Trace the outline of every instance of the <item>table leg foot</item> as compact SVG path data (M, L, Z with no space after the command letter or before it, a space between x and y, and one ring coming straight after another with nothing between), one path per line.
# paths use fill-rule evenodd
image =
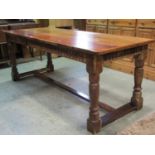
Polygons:
M141 97L141 93L134 93L132 98L131 99L131 105L136 106L136 110L138 110L142 109L143 105L143 98Z
M102 128L102 124L101 120L95 121L93 121L89 119L87 121L87 130L93 134L95 134L99 132L100 132L101 126Z
M49 72L53 72L54 70L54 65L53 65L51 53L47 53L47 71Z
M11 74L13 82L14 81L18 81L20 78L18 71L16 67L12 67L12 73Z

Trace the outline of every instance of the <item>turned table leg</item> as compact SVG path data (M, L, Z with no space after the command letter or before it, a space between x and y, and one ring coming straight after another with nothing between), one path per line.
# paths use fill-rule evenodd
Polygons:
M142 108L143 104L142 91L140 90L142 90L141 86L143 78L143 74L144 70L143 68L144 66L144 62L146 58L147 53L145 52L138 54L134 56L135 62L134 78L134 88L133 95L131 99L131 104L137 107L135 108L138 110Z
M15 81L19 80L20 78L17 67L16 66L16 51L17 47L16 49L16 44L10 43L8 43L8 47L10 59L11 68L11 72L12 80Z
M53 71L54 71L54 65L53 65L51 53L48 53L47 51L47 68L48 72Z
M87 71L89 74L89 90L90 102L90 106L89 117L87 121L87 127L88 131L89 131L94 134L100 131L102 123L99 114L99 75L102 71L102 61L97 57L92 57L87 60Z

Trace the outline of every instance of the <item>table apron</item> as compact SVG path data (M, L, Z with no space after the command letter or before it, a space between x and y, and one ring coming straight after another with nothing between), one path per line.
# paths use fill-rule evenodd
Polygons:
M126 56L131 55L135 55L143 52L144 50L146 53L148 46L149 45L142 45L135 47L122 50L115 52L108 53L103 55L99 55L90 53L87 53L90 51L68 47L61 45L53 43L48 43L44 41L38 40L32 40L24 37L11 35L7 34L6 37L8 42L12 43L19 44L27 46L30 46L36 48L40 48L46 51L47 52L57 54L60 56L66 57L71 59L85 63L87 63L87 59L91 58L94 56L102 57L104 63L104 61L106 61L115 59Z

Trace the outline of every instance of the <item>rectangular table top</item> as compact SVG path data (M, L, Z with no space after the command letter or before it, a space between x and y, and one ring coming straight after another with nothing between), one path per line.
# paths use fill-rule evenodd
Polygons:
M100 33L91 32L74 30L57 29L49 28L34 28L30 29L22 29L16 30L4 31L8 34L11 34L16 36L20 36L26 38L30 40L35 40L42 41L47 43L56 45L60 46L62 45L69 48L82 50L84 52L88 52L92 54L97 54L102 55L113 52L117 51L136 47L146 45L154 41L153 39L149 39L136 37L123 36L115 35Z

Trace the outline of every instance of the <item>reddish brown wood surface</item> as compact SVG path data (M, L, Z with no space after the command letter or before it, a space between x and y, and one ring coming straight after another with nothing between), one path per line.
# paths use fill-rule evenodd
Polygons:
M11 63L12 69L12 80L16 81L28 75L32 75L37 72L33 71L26 73L19 74L16 65L16 57L15 53L17 44L27 45L31 46L33 45L48 49L47 60L47 65L46 70L54 72L54 67L52 62L52 58L49 50L54 50L65 56L67 56L78 61L85 58L86 68L89 75L89 100L90 102L89 117L87 121L87 130L94 134L100 131L101 127L117 119L134 110L138 110L142 107L143 103L141 87L143 76L143 69L144 63L148 49L148 44L154 40L149 39L130 37L119 36L104 34L78 31L51 29L47 29L43 28L41 29L33 29L19 30L7 31L7 36L6 36L8 43L10 54ZM99 101L99 85L100 74L102 71L104 61L125 56L130 54L134 55L135 61L135 72L134 77L135 84L132 98L130 103L117 109L110 108L111 106L104 104ZM74 90L64 85L59 82L55 82L56 84L65 89L82 98L85 98ZM102 107L109 111L109 107L111 111L104 116L100 117L100 113L99 111ZM40 77L45 79L43 74L38 74Z
M148 44L149 43L154 41L153 39L149 39L134 37L128 37L115 35L98 33L89 32L72 30L53 29L49 28L36 28L32 29L26 29L16 30L6 31L6 33L10 33L13 35L19 36L33 40L43 41L49 43L61 46L65 46L66 47L80 49L84 51L82 52L88 52L92 54L105 54L113 52L120 50L123 50L127 48L131 48Z

